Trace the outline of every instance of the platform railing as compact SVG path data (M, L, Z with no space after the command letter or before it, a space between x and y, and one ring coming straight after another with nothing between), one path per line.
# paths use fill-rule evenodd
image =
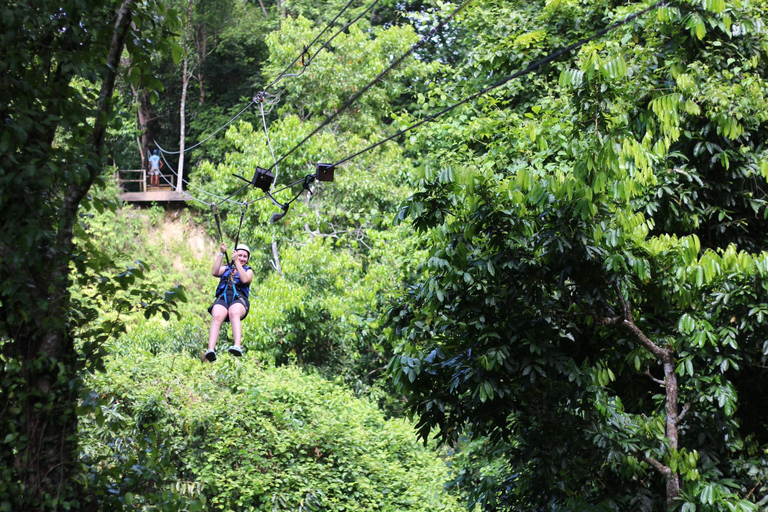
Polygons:
M115 171L115 177L118 183L119 189L124 192L147 192L148 172L144 169L124 169ZM165 180L162 175L159 181L161 189L167 187L174 188L175 176L169 176L165 175Z

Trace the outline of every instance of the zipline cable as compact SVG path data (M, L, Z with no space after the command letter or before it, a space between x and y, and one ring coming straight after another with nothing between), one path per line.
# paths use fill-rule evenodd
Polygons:
M610 32L668 3L670 0L662 0L642 10L627 16L622 20L602 29L596 33L531 64L523 70L513 74L442 110L408 127L333 164L334 168L378 146L422 125L507 83L517 78L521 77L569 52L597 39ZM303 140L288 153L275 163L273 168L302 144L328 123L333 117L329 117L322 125ZM454 16L473 0L468 0L440 25L430 31L429 37L446 21ZM304 181L306 186L307 177L315 175L309 175L305 178L296 181L276 191L276 193L291 187ZM395 61L395 65L414 50L425 39L422 38L402 57ZM244 204L247 205L268 197L275 201L271 194L267 192L262 196ZM337 115L346 108L362 94L358 93L339 111L334 115ZM394 66L390 66L390 68L378 76L363 92L369 88ZM232 193L225 200L229 199L249 186L250 183Z
M331 27L351 3L350 0L341 11L312 42L309 46L305 47L304 52L301 56L303 66L301 72L294 74L286 74L286 71L298 61L298 58L271 83L261 92L253 100L259 104L262 122L268 146L273 160L274 178L270 187L270 191L278 182L279 171L278 164L271 141L269 136L263 104L269 88L285 77L294 77L301 76L309 65L323 49L327 47L336 37L369 12L380 0L374 0L367 8L351 21L339 29L331 38L326 41L304 62L303 57L306 53L309 47L313 45L326 30Z
M435 35L437 31L464 9L472 0L467 0L455 10L428 33L418 41L406 52L398 58L368 84L354 95L339 109L329 116L314 130L279 159L267 170L272 170L275 166L281 162L337 117L393 69L403 61L406 57L410 55L428 39ZM240 190L245 189L243 186Z
M304 70L319 53L324 48L331 42L341 33L369 12L380 0L375 0L372 4L359 15L339 30L314 53L303 66L301 73L295 74L287 74L285 73L307 54L308 49L318 41L321 36L333 26L338 19L353 2L355 0L349 0L332 21L326 25L326 26L304 50L274 81L265 87L264 93L283 78L287 76L298 76L302 74ZM184 153L193 150L208 141L219 132L240 117L255 101L251 101L248 105L224 124L203 140L188 148L185 148ZM163 154L181 154L183 151L168 151L161 147L154 138L153 140L155 145Z
M360 14L351 21L342 27L330 38L321 45L309 58L306 63L302 60L302 69L299 73L289 74L285 74L286 69L278 78L267 86L264 90L265 91L275 84L284 77L297 77L302 75L304 71L323 49L327 47L335 38L360 19L373 9L372 8L381 0L374 0L374 2ZM305 52L299 57L302 58L306 53L306 52L318 38L316 38L309 46L305 47ZM289 67L295 65L299 58L297 58Z
M286 75L286 72L292 68L303 56L307 54L308 49L317 42L322 35L335 24L338 19L344 12L355 0L349 0L333 20L327 24L325 28L318 34L310 44L304 47L304 51L290 63L276 79L265 87L263 91L266 91L286 76L294 76L292 75ZM320 47L322 49L330 40ZM309 62L303 65L306 67L309 63ZM336 38L335 34L331 39ZM349 24L345 27L344 28L349 27Z
M391 64L367 85L357 93L344 105L333 114L331 116L327 116L325 121L279 159L267 170L269 171L273 169L292 153L327 125L341 113L346 109L400 63L404 59L411 54L428 39L432 37L435 33L474 0L467 0L455 10L428 33L421 38L410 49ZM229 199L246 189L250 184L242 186L225 198ZM266 195L258 199L269 197Z
M273 82L267 86L264 91L276 83L281 79L285 77L296 77L301 76L309 65L324 48L325 48L339 35L369 12L380 0L374 0L374 2L360 14L351 21L337 31L332 37L322 44L320 48L312 54L306 62L303 61L303 57L307 52L308 48L312 45L305 47L305 52L300 56L302 59L302 69L299 73L285 74L285 71ZM294 65L298 58L291 64Z
M307 64L311 63L319 53L331 43L336 37L342 33L352 25L358 21L369 12L377 5L380 0L374 0L368 7L357 16L345 25L338 30L332 37L325 42L321 46L309 59Z
M430 121L493 90L498 88L515 79L527 74L567 53L584 45L656 9L669 2L669 0L662 0L643 10L628 16L623 20L601 30L589 37L581 40L546 57L531 64L525 69L505 78L458 102L436 113L425 118L402 130L343 159L331 165L336 167L354 158Z

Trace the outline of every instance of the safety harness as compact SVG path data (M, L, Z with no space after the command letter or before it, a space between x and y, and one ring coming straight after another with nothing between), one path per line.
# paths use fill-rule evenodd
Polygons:
M229 264L227 269L222 276L219 284L216 290L216 300L219 300L223 295L226 306L228 307L232 303L242 294L248 299L248 287L243 285L240 281L235 279L235 272L234 263ZM230 301L228 292L231 286L232 292L232 299ZM246 265L242 268L246 271L252 268Z

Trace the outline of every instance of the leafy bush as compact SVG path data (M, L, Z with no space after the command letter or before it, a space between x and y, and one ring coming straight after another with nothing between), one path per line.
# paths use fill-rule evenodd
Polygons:
M253 359L221 359L213 365L173 352L183 347L166 346L155 356L137 346L151 338L144 332L133 337L133 350L109 357L106 372L92 377L88 383L104 403L81 422L82 460L89 470L92 498L102 505L125 503L153 505L164 510L196 509L204 504L206 510L435 511L461 508L444 489L448 469L436 455L416 442L410 425L402 420L386 420L372 403L354 398L349 391L316 375L309 375L294 367L262 369ZM159 348L149 340L147 347L153 351ZM174 496L180 501L171 505L168 496Z

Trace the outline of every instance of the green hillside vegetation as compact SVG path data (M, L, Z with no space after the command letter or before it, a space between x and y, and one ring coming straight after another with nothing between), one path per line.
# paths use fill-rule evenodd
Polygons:
M165 335L162 350L145 351L142 336L121 338L119 353L108 358L105 371L87 381L93 393L98 393L102 404L95 415L84 417L80 426L82 460L91 470L89 485L103 510L115 510L155 505L160 510L200 510L453 511L461 509L442 489L448 473L444 462L415 440L410 424L402 420L385 420L381 412L367 401L356 399L342 386L292 367L263 367L253 358L225 359L212 366L193 358L173 344L173 335Z

